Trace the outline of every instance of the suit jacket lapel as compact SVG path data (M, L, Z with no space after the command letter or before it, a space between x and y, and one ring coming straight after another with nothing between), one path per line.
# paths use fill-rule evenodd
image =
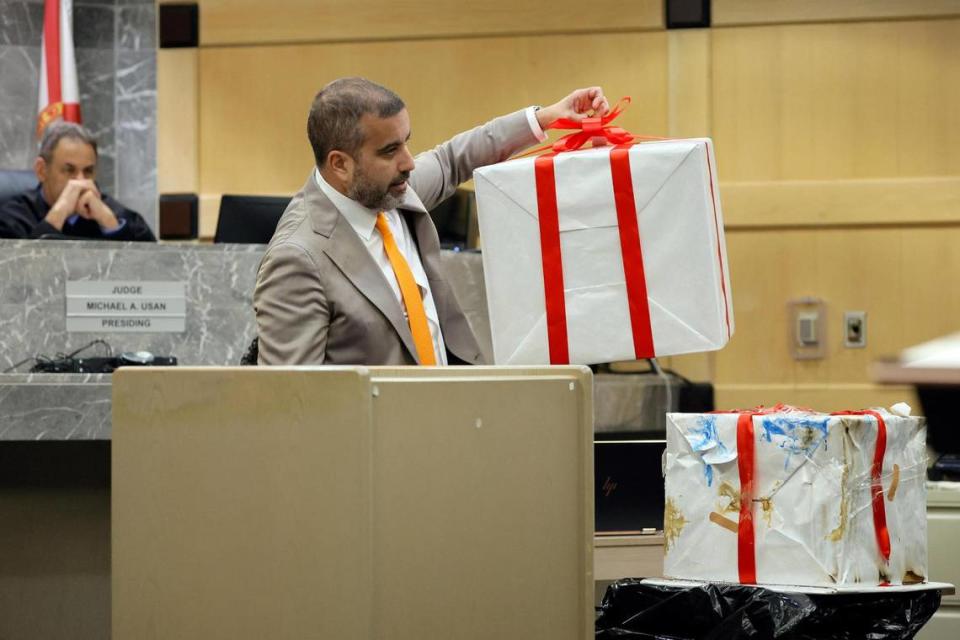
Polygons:
M408 219L412 222L411 226L416 237L420 258L434 294L434 301L437 306L439 316L442 322L446 317L447 296L442 294L437 295L438 287L445 287L446 283L442 276L443 271L440 262L441 249L436 230L428 214L422 207L416 208L405 203L404 208L408 214Z
M414 203L409 197L402 206L408 212L410 224L416 237L421 261L428 278L437 310L447 349L454 357L466 364L480 364L482 360L481 350L471 327L443 273L441 262L441 249L436 229L429 215L418 200Z
M304 196L314 232L330 238L324 245L324 251L350 281L391 323L410 354L416 359L416 351L411 332L401 306L385 277L358 235L333 204L318 187L311 174L304 188Z

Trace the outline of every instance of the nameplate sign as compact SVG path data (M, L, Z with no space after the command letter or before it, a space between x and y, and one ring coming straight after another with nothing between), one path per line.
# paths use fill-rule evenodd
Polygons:
M71 332L136 332L145 333L166 332L181 333L185 331L186 306L186 282L160 281L66 281L66 331Z

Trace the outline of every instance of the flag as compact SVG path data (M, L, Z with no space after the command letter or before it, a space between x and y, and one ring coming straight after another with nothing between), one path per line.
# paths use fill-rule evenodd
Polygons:
M41 52L41 69L39 93L37 132L38 139L48 124L58 119L77 123L81 122L78 85L72 32L73 28L72 0L45 0L44 15L44 26Z

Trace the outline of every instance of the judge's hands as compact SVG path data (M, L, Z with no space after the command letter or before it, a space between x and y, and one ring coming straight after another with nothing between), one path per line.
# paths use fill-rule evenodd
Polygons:
M538 123L544 128L556 119L563 118L579 121L589 116L603 116L609 111L609 104L607 99L604 95L601 87L591 87L576 90L559 101L547 107L543 107L536 112Z
M82 179L71 179L67 184L45 218L48 223L59 231L63 228L64 223L71 215L76 214L83 218L93 220L104 230L111 230L119 226L119 222L111 209L102 201L100 193L92 180Z

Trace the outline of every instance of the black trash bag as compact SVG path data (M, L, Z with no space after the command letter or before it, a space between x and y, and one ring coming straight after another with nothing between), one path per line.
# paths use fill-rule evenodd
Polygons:
M936 590L903 592L821 595L777 592L760 587L720 584L689 586L649 584L636 579L625 579L610 585L605 593L596 622L596 639L601 640L625 639L696 640L783 639L788 640L910 640L939 608L941 594Z

